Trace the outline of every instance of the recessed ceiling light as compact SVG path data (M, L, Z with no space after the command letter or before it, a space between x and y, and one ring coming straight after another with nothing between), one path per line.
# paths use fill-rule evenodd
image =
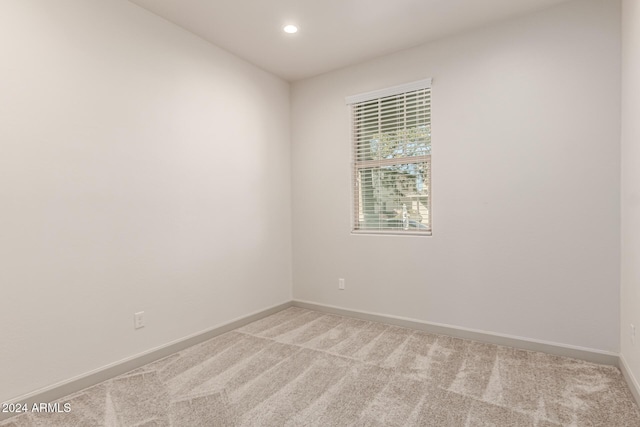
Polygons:
M283 29L286 33L293 34L297 32L298 31L298 27L294 25L286 25Z

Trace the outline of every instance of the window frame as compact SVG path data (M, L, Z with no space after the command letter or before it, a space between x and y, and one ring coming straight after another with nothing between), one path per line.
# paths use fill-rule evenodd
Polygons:
M425 91L425 96L428 92L428 103L423 110L427 112L429 132L431 128L431 88L432 80L431 78L351 96L344 98L349 108L351 156L351 195L352 199L351 210L351 233L359 235L416 236L432 236L433 228L432 201L432 184L431 173L432 169L431 152L423 155L367 160L359 160L358 155L360 147L356 129L356 106L376 100L382 103L382 99L418 91ZM380 228L360 228L360 206L361 190L359 184L359 175L361 170L378 168L386 166L399 165L412 165L426 165L427 197L428 229L419 232L415 229L393 228L386 229ZM406 121L407 111L403 110L403 119ZM418 211L420 208L420 201L417 201ZM405 131L408 127L397 128Z

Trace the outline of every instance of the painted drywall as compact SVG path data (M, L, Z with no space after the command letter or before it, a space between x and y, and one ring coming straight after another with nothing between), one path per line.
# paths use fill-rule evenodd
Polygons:
M0 326L0 401L11 399L291 299L291 246L289 84L124 0L11 0L0 2L0 229ZM146 328L133 329L133 312L146 312Z
M293 84L292 93L293 299L587 348L617 352L619 344L620 219L620 2L607 0L573 1L530 15L401 52ZM349 117L344 97L369 91L432 77L433 237L362 236L350 234L351 181ZM346 290L338 291L338 277L346 278Z
M640 95L640 0L624 0L622 4L622 165L621 205L622 207L621 242L621 354L635 378L637 388L640 378L640 206L640 171L638 167L640 161ZM634 343L631 334L631 324L638 329Z

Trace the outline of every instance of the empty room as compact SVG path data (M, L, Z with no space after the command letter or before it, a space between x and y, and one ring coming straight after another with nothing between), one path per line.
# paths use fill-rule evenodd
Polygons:
M0 0L0 427L227 426L569 426L640 427L640 158L640 0Z

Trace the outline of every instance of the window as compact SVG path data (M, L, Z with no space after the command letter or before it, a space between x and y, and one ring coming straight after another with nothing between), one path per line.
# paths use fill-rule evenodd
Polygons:
M431 235L431 80L429 79L378 91L347 97L347 103L351 106L353 157L353 231L359 233L390 234L410 234Z

